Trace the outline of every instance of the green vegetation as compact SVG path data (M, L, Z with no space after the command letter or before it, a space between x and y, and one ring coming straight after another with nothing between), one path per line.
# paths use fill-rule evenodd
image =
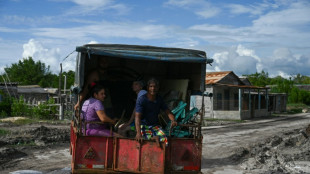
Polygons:
M40 119L51 119L55 118L54 116L57 112L56 106L54 105L55 103L53 99L49 99L46 103L39 104L38 106L28 106L24 101L23 97L22 96L17 100L18 99L13 99L13 102L11 107L12 109L12 116L23 116L31 118Z
M306 105L310 105L310 92L305 90L300 89L295 86L298 84L309 84L310 86L310 77L308 76L304 76L300 74L293 76L288 79L282 78L284 77L279 76L272 78L269 77L267 72L262 71L261 73L257 73L257 71L255 74L245 75L254 86L266 87L268 85L272 86L271 87L271 92L276 93L286 93L288 96L288 103L294 104L295 103L301 103Z
M9 77L10 82L18 82L19 85L38 85L44 88L46 87L57 88L59 87L59 75L53 74L50 70L50 66L46 66L45 64L40 61L35 62L31 57L27 57L29 58L24 58L18 61L18 63L14 63L10 66L4 67L5 73L1 74L4 77ZM34 119L55 119L54 115L57 113L56 106L51 106L54 104L54 100L50 100L37 106L32 107L26 104L22 96L18 100L12 97L7 95L7 93L0 90L0 118L3 118L11 116L25 116ZM62 79L61 84L64 84L64 80L63 76L65 75L67 80L66 79L67 88L73 85L74 81L75 71L69 71L61 73ZM4 79L0 79L0 82L4 82Z
M9 133L9 131L4 129L0 129L0 136L3 136Z
M33 57L29 57L21 60L20 59L18 63L14 63L10 66L4 68L5 71L10 79L11 82L18 82L20 86L21 85L38 85L44 88L47 87L59 88L59 74L53 74L50 70L50 66L46 66L45 64L40 61L36 62L31 58ZM74 71L69 71L67 72L63 72L61 76L66 75L67 79L67 86L72 86L74 82L74 75L75 75ZM61 82L63 85L64 80L63 76L62 78L62 82ZM1 82L3 82L3 79L0 79Z
M37 146L34 141L24 142L26 141L19 141L18 143L13 145L9 145L8 147L14 147L12 148L16 147L20 147L33 146Z
M0 103L0 118L3 118L8 116L9 114L10 116L11 110L11 98L5 93L1 90L0 91L0 95L2 99L2 101Z
M287 111L290 115L291 114L301 113L303 109L307 108L310 109L310 106L305 105L307 104L299 103L290 103L288 104L287 105Z

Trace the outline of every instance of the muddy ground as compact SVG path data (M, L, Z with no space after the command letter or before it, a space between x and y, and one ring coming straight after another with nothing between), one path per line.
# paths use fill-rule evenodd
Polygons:
M22 173L36 173L35 171L46 173L70 167L71 157L69 152L70 136L70 125L69 120L61 123L39 123L23 125L18 125L8 122L0 123L0 128L11 131L8 135L0 137L0 173L11 173L9 172L24 170Z
M297 116L296 119L291 119L296 116L288 116L274 119L266 118L243 123L226 122L210 123L203 131L204 135L203 146L202 169L203 173L272 173L310 173L310 124L309 119L310 115ZM7 173L19 171L19 173L35 172L50 173L70 173L71 156L69 152L70 131L69 127L70 123L66 122L54 124L48 123L38 123L19 126L9 122L5 122L0 123L0 128L12 132L5 136L0 136L0 173Z

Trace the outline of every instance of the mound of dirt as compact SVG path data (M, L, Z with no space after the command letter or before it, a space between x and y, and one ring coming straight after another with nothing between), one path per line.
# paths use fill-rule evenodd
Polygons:
M251 173L261 173L261 171L266 171L263 173L286 173L290 174L295 173L310 173L310 139L307 132L308 128L307 129L301 130L298 129L275 136L268 138L264 141L254 145L248 148L239 148L232 157L232 159L242 161L240 166L245 170Z
M34 124L18 126L13 124L8 123L3 125L4 129L10 130L11 133L1 137L0 144L0 170L2 170L11 167L11 162L15 160L21 160L32 154L32 152L39 149L43 150L65 145L69 147L70 137L70 128L68 124L60 125L48 125Z

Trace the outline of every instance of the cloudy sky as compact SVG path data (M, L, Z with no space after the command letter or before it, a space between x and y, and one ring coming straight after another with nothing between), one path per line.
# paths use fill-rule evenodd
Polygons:
M58 73L60 69L59 64L62 63L64 70L74 70L76 52L64 60L67 55L74 51L76 46L80 46L89 43L133 44L196 49L205 51L209 57L214 59L213 65L207 67L208 71L233 71L238 75L251 74L256 72L267 71L270 76L280 75L286 77L298 74L310 75L310 0L240 0L236 1L224 0L101 0L0 0L0 73L3 73L3 68L31 55L35 61L40 60L50 66L53 73Z

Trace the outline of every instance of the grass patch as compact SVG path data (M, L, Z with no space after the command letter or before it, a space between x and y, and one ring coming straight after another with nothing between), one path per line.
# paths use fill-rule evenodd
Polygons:
M0 129L0 136L3 136L10 133L10 131L4 129Z
M13 145L9 145L9 147L14 147L12 148L20 147L24 147L37 146L34 141L29 141L31 142L18 142L18 143Z
M11 123L19 125L24 125L38 122L36 120L30 119L26 118L28 119L23 119L17 120Z
M302 113L302 110L305 109L310 109L310 107L308 105L301 103L288 103L287 106L287 113L289 114L293 114Z
M206 118L203 120L211 122L224 121L231 122L240 123L247 122L245 120L241 120L229 119L220 119L210 118Z
M69 124L70 122L70 120L44 120L40 119L26 118L22 118L24 119L10 120L0 120L0 124L2 121L2 123L9 122L12 124L19 125L24 125L36 123L40 123L55 124ZM9 118L11 117L6 117Z

